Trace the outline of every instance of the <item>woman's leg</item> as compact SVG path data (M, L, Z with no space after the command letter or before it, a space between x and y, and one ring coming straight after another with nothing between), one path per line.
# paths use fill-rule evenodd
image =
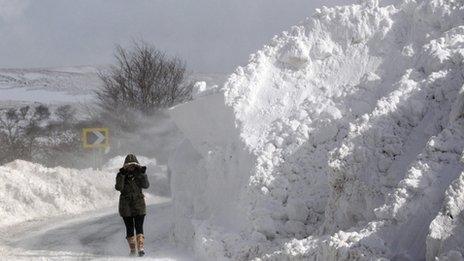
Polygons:
M123 218L126 229L126 238L129 238L134 236L134 217L125 217Z
M135 230L137 235L139 234L143 234L143 227L144 219L145 215L138 215L140 216L136 216L134 217L135 223Z
M138 251L139 256L145 256L144 245L143 225L145 215L135 216L135 226L137 243Z
M134 218L132 217L125 217L123 218L126 229L126 238L129 245L130 251L130 255L133 256L136 254L137 242L136 236L134 236Z

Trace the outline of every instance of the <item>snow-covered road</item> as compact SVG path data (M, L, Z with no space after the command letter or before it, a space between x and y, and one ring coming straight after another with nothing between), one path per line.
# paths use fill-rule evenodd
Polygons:
M38 221L21 223L14 226L0 228L2 243L5 249L0 250L2 259L43 260L61 260L65 259L80 260L93 260L98 259L102 260L127 259L128 249L125 239L125 232L122 220L117 213L117 206L107 209L71 216L60 217ZM147 207L148 212L144 228L146 236L147 259L152 260L188 260L189 253L175 248L169 242L169 230L172 225L170 199L157 197Z

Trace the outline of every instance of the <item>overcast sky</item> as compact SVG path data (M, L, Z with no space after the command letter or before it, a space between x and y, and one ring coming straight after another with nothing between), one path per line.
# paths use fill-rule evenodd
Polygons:
M314 9L323 5L348 4L355 0L165 0L0 0L0 68L47 67L75 65L91 65L108 64L112 62L115 43L125 45L133 39L141 38L172 54L180 56L186 61L190 69L199 72L230 72L238 65L246 64L249 54L259 49L275 35L295 24L313 13Z

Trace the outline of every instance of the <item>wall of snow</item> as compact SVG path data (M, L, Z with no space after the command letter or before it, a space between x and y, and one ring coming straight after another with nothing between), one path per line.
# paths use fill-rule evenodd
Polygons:
M437 256L440 260L444 260L451 255L457 257L453 260L462 260L463 258L462 253L464 253L463 243L464 235L464 226L462 214L464 207L464 176L463 173L450 185L445 194L445 200L442 208L438 214L430 224L429 233L427 236L427 260L434 260Z
M19 160L0 166L0 226L11 225L27 221L68 214L76 214L97 209L113 207L116 211L120 193L114 189L116 174L123 164L125 158L119 155L106 163L101 171L90 169L72 169L60 167L48 168L35 163ZM145 194L149 202L155 195L164 196L170 196L168 179L166 166L157 165L156 159L151 159L139 156L140 163L147 166L147 174L151 185Z
M68 169L60 167L54 168L46 168L41 165L20 160L19 160L0 166L0 225L10 225L26 221L64 214L76 214L113 205L117 208L118 196L118 192L114 189L115 177L115 173L103 171L97 171L89 169L82 170Z
M274 39L260 51L251 56L250 63L232 74L220 93L199 98L193 102L173 109L173 119L187 138L171 159L173 174L172 187L176 218L180 219L174 234L176 240L194 248L198 256L204 259L226 258L244 260L254 258L277 260L288 259L341 260L380 257L407 260L430 259L439 255L455 257L460 248L441 246L449 242L440 235L443 221L438 215L445 199L447 188L463 171L459 158L464 149L462 84L463 86L464 7L462 2L450 0L403 1L391 6L379 6L378 1L371 0L350 6L320 9L310 18ZM446 232L460 237L459 231Z
M237 191L241 190L245 185L250 173L251 155L244 147L238 137L237 130L233 123L233 115L231 110L225 106L223 94L219 93L201 97L189 103L173 108L169 113L186 138L179 146L175 153L170 157L169 168L172 174L171 183L172 196L176 221L174 231L175 240L191 247L195 247L200 256L208 256L209 249L203 249L202 244L202 227L208 230L210 225L218 224L240 232L246 224L242 206L238 204L239 200ZM211 253L222 253L216 250Z

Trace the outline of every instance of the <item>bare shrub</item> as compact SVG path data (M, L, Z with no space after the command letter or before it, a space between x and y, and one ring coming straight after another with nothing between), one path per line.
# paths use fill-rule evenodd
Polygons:
M61 121L65 124L68 124L74 122L76 119L76 110L70 105L62 105L57 108L54 113L58 118Z
M107 114L115 116L119 119L130 111L150 114L160 109L166 108L187 100L191 98L192 87L192 83L186 82L186 66L184 62L177 57L169 57L163 52L158 50L152 46L145 43L135 43L130 50L117 45L115 57L117 62L108 72L103 72L99 74L100 78L103 83L102 87L97 93L98 103L101 109Z
M49 119L51 114L49 109L47 106L43 105L38 105L35 109L33 116L31 119L33 121L37 121L35 122L47 120Z
M0 115L0 137L3 148L3 154L1 158L1 164L17 158L27 160L31 160L36 146L37 139L41 134L42 126L49 118L51 113L50 113L49 108L43 105L38 105L32 110L29 106L25 106L18 109L12 108L8 109Z
M16 159L20 159L38 162L48 165L66 164L66 156L70 154L77 154L80 147L80 134L81 126L73 122L75 118L75 111L70 105L64 105L57 108L53 113L57 116L58 120L52 120L50 116L52 113L48 107L44 105L39 105L34 107L26 106L15 108L0 110L0 144L2 144L2 150L0 150L0 164L6 163Z

